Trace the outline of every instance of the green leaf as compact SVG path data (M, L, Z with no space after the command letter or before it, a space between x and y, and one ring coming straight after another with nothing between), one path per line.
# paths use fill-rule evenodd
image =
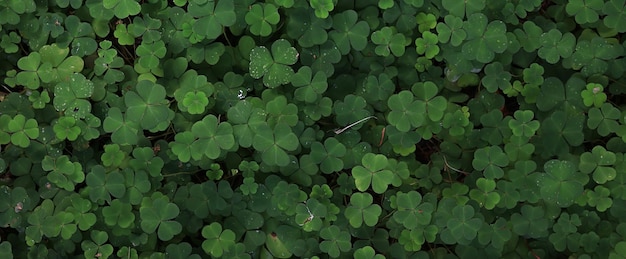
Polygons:
M302 66L292 77L290 81L293 86L298 87L294 92L294 96L296 100L303 101L309 103L314 103L318 100L322 99L322 94L326 91L328 86L326 74L322 71L318 71L313 77L311 68L307 66Z
M371 39L373 43L378 45L375 49L375 53L380 56L386 57L392 54L397 57L403 56L405 52L405 47L411 42L407 42L404 35L395 31L395 27L384 27L376 31L371 34Z
M272 26L277 25L280 20L280 16L278 10L276 6L270 3L266 3L264 4L256 4L252 5L247 13L246 12L245 19L246 23L250 26L250 32L255 35L263 36L263 37L271 35L273 29Z
M287 99L283 96L279 96L266 103L265 111L269 114L267 119L268 125L273 126L283 123L292 127L298 123L298 110L296 105L292 103L287 103Z
M510 81L511 79L511 74L507 71L504 70L503 65L499 62L494 62L485 66L485 74L486 74L483 78L481 82L489 92L494 93L499 90L505 91L509 90L512 86Z
M541 190L541 195L543 199L556 205L562 207L567 207L574 203L574 200L580 196L583 192L583 184L587 182L587 177L578 172L575 165L569 161L549 160L544 166L545 173L540 175L540 179L539 183Z
M495 53L502 53L507 49L509 40L506 35L506 27L504 23L498 20L488 23L487 17L481 13L475 13L468 17L468 20L464 23L463 27L467 34L467 42L463 45L462 50L463 54L468 58L484 63L490 63L495 57Z
M330 10L331 12L334 8L334 4L332 0L312 0L310 1L310 5L315 11L315 15L319 18L324 19L328 17Z
M109 145L105 145L104 148L104 152L101 157L103 165L107 167L117 167L121 166L122 163L126 157L126 153L121 150L119 145L117 144L111 144Z
M595 83L589 83L586 85L586 89L581 92L581 95L583 99L583 104L588 107L593 106L597 108L601 107L603 103L607 100L607 96L603 91L603 86L599 84Z
M617 160L615 153L608 151L602 146L595 146L592 150L592 152L584 152L580 157L579 168L582 173L587 174L593 173L593 179L596 183L601 184L614 180L617 174L616 170L613 166Z
M599 14L596 12L601 10L604 6L602 1L590 0L572 0L567 3L565 10L568 14L574 16L575 14L575 19L578 24L595 23L599 18Z
M158 238L163 241L168 241L178 234L182 231L182 226L180 222L172 220L178 216L180 211L177 205L168 201L167 197L163 197L152 201L150 205L146 200L151 198L144 198L144 200L140 209L141 225L141 229L145 232L149 234L157 231ZM204 230L203 235L204 237Z
M616 30L620 33L626 32L626 7L625 5L626 1L622 0L611 0L605 2L603 9L602 8L603 13L607 15L603 20L604 24L608 27Z
M416 50L418 54L423 55L428 59L432 59L439 53L440 49L437 44L439 40L437 35L428 31L427 31L422 34L422 38L418 38L415 40Z
M191 1L187 7L188 13L193 16L199 18L193 25L193 31L209 40L217 39L221 34L222 36L224 26L231 26L235 24L237 17L236 17L234 1Z
M326 139L323 145L319 142L314 142L311 146L311 156L314 162L320 165L320 169L323 173L328 174L342 170L344 168L344 164L341 159L346 153L346 147L340 142L335 138L331 137Z
M343 56L349 53L351 49L358 51L362 51L367 46L368 36L370 31L370 27L367 22L361 20L357 22L358 16L354 10L347 10L343 12L333 15L333 31L329 32L329 36L335 43Z
M66 139L71 141L75 141L78 137L82 130L76 125L76 120L72 117L62 117L53 125L53 129L58 140L64 140Z
M451 15L446 15L444 18L445 23L437 23L436 29L438 33L438 38L441 43L446 43L450 42L451 45L456 47L460 45L466 39L467 35L466 31L463 28L463 20L457 16Z
M256 134L253 140L253 147L262 153L263 162L269 165L283 166L287 166L291 161L286 151L292 151L296 150L299 144L297 137L292 131L288 125L280 123L282 124L277 124L273 130L266 124L259 125L256 129Z
M232 230L228 229L223 230L221 224L216 222L214 222L209 225L204 226L202 229L202 236L206 239L202 243L202 249L208 254L215 257L221 257L225 251L229 251L235 244L235 234Z
M485 7L485 0L474 0L462 1L446 0L442 0L442 4L445 9L449 11L453 15L462 18L467 15L469 17L471 14L479 12Z
M373 198L369 193L355 193L351 195L350 201L350 205L346 208L344 213L349 222L351 226L355 228L359 228L364 223L368 226L372 227L376 225L379 217L382 211L381 207L376 204L372 204Z
M393 219L397 222L401 224L406 228L410 230L416 229L430 224L434 210L433 204L423 201L421 194L415 191L409 191L408 193L398 192L395 197L395 204L397 208L397 211L393 213Z
M388 105L391 110L387 116L388 122L402 132L408 132L412 128L419 127L423 125L425 118L424 113L420 112L420 108L424 108L414 98L413 94L410 91L404 90L399 93L393 95L387 100Z
M500 202L500 196L498 192L494 192L496 187L496 183L493 179L479 178L476 181L476 185L479 189L472 189L469 194L472 199L478 202L481 207L485 207L486 209L491 210Z
M118 226L122 228L128 228L132 226L135 220L135 215L132 211L132 206L117 199L114 199L110 204L110 205L102 208L102 215L104 216L104 220L105 224L112 227L114 226Z
M373 191L380 194L386 192L388 185L393 181L393 172L384 168L386 168L388 164L388 159L384 155L369 153L364 155L361 161L362 165L357 166L352 169L352 174L354 178L357 189L362 192L367 190L371 184Z
M121 19L126 18L129 16L136 15L141 11L141 7L139 3L134 0L103 0L103 6L107 9L112 9L117 17Z
M103 128L105 132L112 133L111 140L115 143L122 145L129 145L136 144L138 140L139 124L132 120L125 119L127 116L121 112L119 108L113 107L108 111L108 115L105 119L103 123Z
M40 133L38 124L35 119L30 119L26 120L26 117L21 114L17 114L14 118L10 119L6 125L7 133L11 133L11 143L19 147L25 148L30 146L30 139L34 139L38 138Z
M336 258L343 252L349 251L352 247L351 236L347 231L342 231L338 226L332 225L322 229L320 232L320 236L324 239L319 245L320 251L327 253L332 257Z
M168 122L169 114L168 101L165 99L166 93L165 89L162 85L156 84L150 81L142 80L136 84L136 91L130 91L124 94L124 99L125 103L128 108L126 112L127 118L130 118L144 129L149 130L155 129L160 124L164 122Z
M274 88L283 84L287 84L294 73L293 69L289 65L295 64L299 55L295 48L291 46L289 42L283 39L275 41L272 45L271 52L263 46L254 48L250 53L250 75L256 79L263 77L263 81L264 85L270 88Z
M539 121L533 120L534 114L531 110L519 110L514 113L515 119L510 120L508 124L512 131L513 135L517 136L532 137L539 128L540 126Z
M603 103L600 108L593 107L589 109L587 122L587 126L591 129L596 129L599 135L604 137L614 132L617 132L619 126L617 121L620 119L621 114L619 110L610 103Z
M463 242L463 240L473 240L476 236L483 223L480 219L474 217L475 213L474 208L468 205L454 207L452 211L452 218L449 219L446 224L452 236L452 238L458 241Z
M102 165L97 165L92 168L90 173L87 174L86 179L87 186L90 188L89 197L91 201L95 202L106 201L111 202L111 195L117 198L123 197L126 192L126 187L124 183L124 177L121 173L114 171L109 173L105 173L105 169Z
M573 52L576 43L576 39L574 35L568 32L563 34L558 29L552 29L546 33L542 33L540 41L541 43L541 47L537 53L539 56L551 64L555 64L562 58L566 58L570 57Z
M232 126L227 122L218 123L218 119L212 115L207 115L200 121L193 124L191 131L196 139L190 146L191 156L194 160L201 160L203 155L210 159L216 159L222 154L223 150L227 150L234 147L235 143Z
M472 165L476 170L483 171L484 176L488 179L492 179L501 178L504 174L502 167L506 167L509 163L509 159L499 146L492 146L478 149L474 154L474 158L472 162Z
M59 111L64 112L65 116L70 116L77 120L85 118L91 111L91 104L87 99L93 94L94 86L92 82L79 73L74 73L70 78L69 82L61 82L55 86L53 103L55 108Z

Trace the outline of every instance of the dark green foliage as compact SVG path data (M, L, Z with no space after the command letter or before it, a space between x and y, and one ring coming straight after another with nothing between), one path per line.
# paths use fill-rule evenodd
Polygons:
M515 258L626 258L626 173L626 120L624 106L626 66L626 0L493 1L479 0L311 0L307 1L149 0L7 0L0 3L0 156L0 258Z

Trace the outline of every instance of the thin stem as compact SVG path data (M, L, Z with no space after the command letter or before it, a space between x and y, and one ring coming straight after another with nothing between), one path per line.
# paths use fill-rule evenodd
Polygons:
M375 116L368 116L349 125L343 128L337 129L334 130L334 133L337 134L337 135L342 133L350 128L363 122L367 120L372 118L377 119Z
M444 160L444 162L447 168L449 168L456 172L466 175L468 175L468 173L464 171L457 169L449 165L446 159L445 155L443 156L442 156Z

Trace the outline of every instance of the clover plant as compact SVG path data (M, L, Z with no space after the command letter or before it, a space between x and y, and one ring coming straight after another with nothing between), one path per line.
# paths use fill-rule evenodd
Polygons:
M0 175L0 258L506 258L626 258L626 173L626 123L624 99L626 80L626 9L624 0L517 1L455 0L308 0L237 1L219 0L47 0L0 1Z

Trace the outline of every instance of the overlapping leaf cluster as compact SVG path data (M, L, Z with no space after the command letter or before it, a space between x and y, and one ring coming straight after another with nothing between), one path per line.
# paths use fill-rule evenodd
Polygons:
M624 0L517 1L455 0L259 1L197 0L64 0L42 1L0 1L0 85L0 258L206 258L348 258L526 258L626 258L626 222L623 216L626 203L626 121L623 110L626 80L626 5Z

